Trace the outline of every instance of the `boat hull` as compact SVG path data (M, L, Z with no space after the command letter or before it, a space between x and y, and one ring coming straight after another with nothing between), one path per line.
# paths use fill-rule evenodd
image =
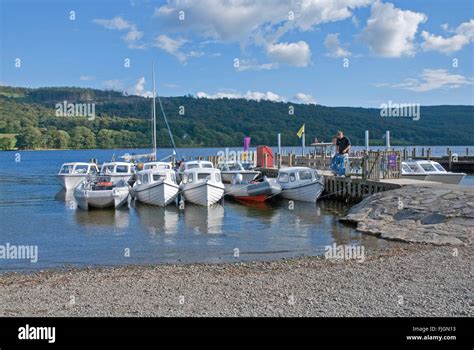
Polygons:
M282 187L281 196L286 199L294 200L298 201L311 202L315 203L321 194L324 189L324 182L321 176L320 179L311 182L306 184L302 184L292 187Z
M464 179L465 175L464 173L441 173L439 174L428 174L426 180L427 181L431 181L443 183L448 184L458 184Z
M179 192L179 187L175 184L170 183L167 181L163 181L165 182L153 183L149 187L135 186L133 192L134 197L139 201L147 204L159 206L163 207L169 204L175 200Z
M269 180L247 184L236 184L232 185L228 184L225 185L225 194L233 197L239 200L247 201L260 202L264 201L268 199L281 193L282 190L280 185L274 181Z
M87 175L57 175L58 180L63 188L67 190L71 190L77 187L81 182L85 181L88 177Z
M184 184L181 188L184 199L189 202L203 206L209 206L216 203L223 197L224 193L224 185L220 183L198 182L199 183Z
M94 191L77 187L74 192L74 196L76 200L79 207L85 210L92 208L96 208L100 209L107 208L117 208L124 205L128 201L129 191L128 187L120 187L108 190L98 190Z

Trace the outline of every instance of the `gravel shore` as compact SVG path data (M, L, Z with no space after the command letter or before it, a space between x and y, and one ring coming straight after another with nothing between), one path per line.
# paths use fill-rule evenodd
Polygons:
M401 243L394 243L378 251L367 251L364 263L353 260L329 260L322 257L308 257L270 262L145 266L85 269L64 271L52 270L30 274L8 273L0 275L0 316L7 316L472 316L472 269L473 253L472 246L437 246Z

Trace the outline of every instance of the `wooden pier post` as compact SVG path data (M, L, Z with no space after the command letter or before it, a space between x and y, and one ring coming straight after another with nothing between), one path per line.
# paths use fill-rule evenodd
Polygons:
M421 157L425 157L425 151L424 146L421 150Z
M448 170L451 171L452 167L452 152L448 147Z
M413 147L412 152L412 159L416 158L416 147Z
M428 148L427 151L427 159L430 160L431 154L431 148Z

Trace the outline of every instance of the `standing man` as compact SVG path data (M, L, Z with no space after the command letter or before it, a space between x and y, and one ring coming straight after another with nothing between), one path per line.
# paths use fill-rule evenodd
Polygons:
M336 143L337 147L337 150L338 154L345 155L345 154L349 155L351 145L350 140L346 137L345 137L343 132L338 130Z

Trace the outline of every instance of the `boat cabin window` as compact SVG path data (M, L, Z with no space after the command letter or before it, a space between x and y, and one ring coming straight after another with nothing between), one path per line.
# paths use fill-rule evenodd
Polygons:
M193 181L194 174L192 173L189 174L187 179L189 183L192 183Z
M290 173L290 181L293 182L296 180L296 176L295 173Z
M109 165L105 166L105 167L103 171L105 174L109 174L114 172L114 165Z
M74 170L74 174L86 174L88 169L88 165L76 165L75 169Z
M413 171L408 165L404 164L402 164L402 171L406 172L407 173L412 173Z
M312 178L312 176L311 171L305 170L306 171L301 171L299 172L299 176L300 180L311 180Z
M208 164L204 163L206 164L202 164L202 168L213 168L212 164Z
M98 169L97 166L93 165L91 167L90 165L89 173L93 174L97 174L98 173Z
M199 168L199 164L188 164L187 167L187 169L190 169Z
M237 164L233 164L229 166L229 170L232 171L238 171L242 170L241 166L240 166Z
M162 181L166 180L166 175L164 174L153 174L153 181L158 182L158 181Z
M207 180L205 179L210 178L211 174L209 173L198 173L198 180Z
M116 168L116 173L128 173L129 171L129 166L125 165L117 165Z
M142 179L142 183L147 184L149 181L149 175L147 174L143 174Z
M428 172L436 171L436 170L431 164L427 163L422 163L420 164L423 169L424 170Z
M418 167L416 163L413 163L408 165L412 171L416 173L420 173L422 172Z
M217 173L216 171L215 176L216 182L221 182L221 177L220 173Z
M60 174L71 174L73 170L73 166L71 165L63 165L63 166L60 171Z
M169 175L171 175L171 180L174 182L176 182L176 177L174 172L173 172Z
M279 182L286 183L289 181L288 173L280 173L278 180Z
M433 163L433 164L436 168L438 171L442 172L446 172L446 170L438 163Z

